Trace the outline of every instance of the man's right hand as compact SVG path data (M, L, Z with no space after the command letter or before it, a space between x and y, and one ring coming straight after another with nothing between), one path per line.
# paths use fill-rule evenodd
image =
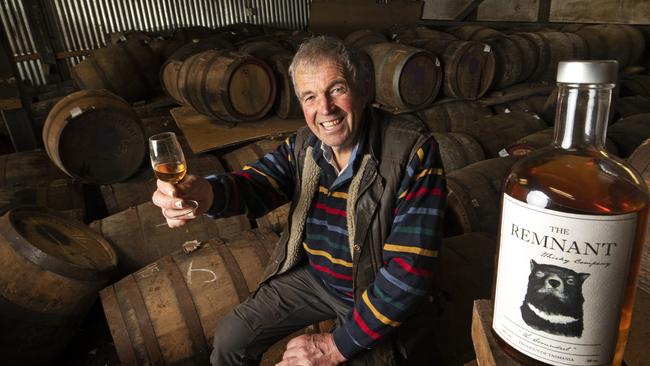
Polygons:
M183 226L189 220L191 220L204 213L212 206L213 200L213 194L212 187L208 181L200 176L192 175L187 175L181 182L175 185L157 179L157 189L152 196L152 200L155 205L160 207L169 227L171 228ZM188 209L183 204L184 200L194 200L198 202L198 207L195 211L180 217L175 217Z

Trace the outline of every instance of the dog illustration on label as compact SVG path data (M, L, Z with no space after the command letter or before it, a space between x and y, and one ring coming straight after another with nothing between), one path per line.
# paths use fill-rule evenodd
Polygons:
M590 273L578 273L570 269L553 265L539 264L531 259L531 271L529 277L527 291L523 304L520 308L524 322L532 328L551 334L572 337L581 337L583 330L583 308L584 298L582 292L582 286L585 280L589 277Z

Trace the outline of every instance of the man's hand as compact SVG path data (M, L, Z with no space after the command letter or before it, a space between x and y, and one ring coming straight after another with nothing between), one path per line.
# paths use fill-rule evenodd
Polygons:
M338 365L346 361L344 357L339 351L334 342L332 334L328 333L323 333L319 334L307 334L299 336L290 340L283 355L283 360L275 366L333 366Z
M171 228L183 226L187 221L195 218L199 215L204 213L212 206L213 200L213 194L211 184L205 179L195 175L187 175L181 182L175 185L157 179L157 189L152 196L152 200L154 204L162 209L162 213L166 220L169 227ZM195 211L180 217L174 217L187 210L187 206L183 205L184 200L194 200L198 202L198 207Z

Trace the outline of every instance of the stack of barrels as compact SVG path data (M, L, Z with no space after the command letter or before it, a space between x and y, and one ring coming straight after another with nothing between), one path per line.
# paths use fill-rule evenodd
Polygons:
M159 209L150 202L157 184L147 161L147 137L167 130L178 134L191 174L206 175L238 171L276 148L283 140L269 138L212 153L194 153L167 112L177 102L212 118L240 123L261 119L272 112L281 118L302 118L302 111L287 70L298 45L309 33L292 33L248 25L233 25L218 31L200 27L176 31L173 38L146 37L138 32L115 35L113 45L96 51L72 71L80 90L64 97L51 109L43 127L44 150L0 156L1 227L0 254L0 305L11 304L0 318L12 328L14 340L1 331L0 353L12 362L29 365L42 364L57 357L101 291L101 301L118 356L124 364L206 364L214 328L223 315L255 289L275 242L287 225L288 205L283 205L261 217L236 216L224 219L197 218L180 229L169 229ZM459 364L470 359L469 314L472 299L489 295L493 266L487 259L494 256L502 183L511 166L522 156L551 143L556 96L550 91L558 61L568 58L616 58L626 70L608 132L607 151L629 160L645 174L648 129L650 88L643 81L650 76L634 69L644 47L637 28L589 25L530 32L467 26L440 30L416 28L383 33L361 29L344 39L360 56L362 78L367 85L367 99L377 108L422 122L436 139L447 178L448 195L439 276L452 280L437 284L442 313L439 343L446 363ZM134 102L148 100L163 90L173 101L158 114L132 107ZM539 92L527 93L530 83L545 85Z

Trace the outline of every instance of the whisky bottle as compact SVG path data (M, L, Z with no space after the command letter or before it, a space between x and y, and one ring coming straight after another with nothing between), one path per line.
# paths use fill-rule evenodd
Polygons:
M497 262L492 330L503 350L521 363L527 365L621 365L628 335L648 211L648 192L643 179L624 161L605 151L605 138L612 92L617 76L617 61L568 61L559 63L557 75L558 105L552 145L534 152L514 165L504 182Z

